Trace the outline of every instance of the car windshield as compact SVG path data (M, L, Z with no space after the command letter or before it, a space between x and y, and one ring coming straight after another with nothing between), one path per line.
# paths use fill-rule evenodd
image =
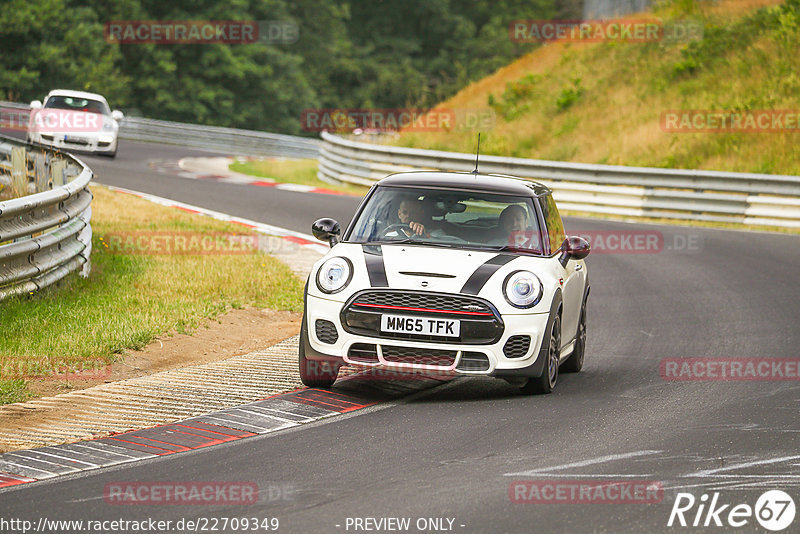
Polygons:
M84 98L61 96L51 96L47 101L43 108L52 109L59 109L94 113L106 115L110 115L110 111L107 105L100 101Z
M447 191L432 189L378 186L352 227L345 241L363 243L410 243L437 246L499 250L512 250L542 255L542 243L540 230L531 197L467 191Z

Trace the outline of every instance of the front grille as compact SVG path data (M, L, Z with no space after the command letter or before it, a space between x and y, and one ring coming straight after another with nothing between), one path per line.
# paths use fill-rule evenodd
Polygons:
M69 138L69 137L63 141L65 143L84 146L86 146L90 144L90 143L88 139L78 138Z
M354 295L344 307L340 317L342 326L346 332L358 335L389 339L421 341L439 343L462 344L489 344L498 342L503 333L504 326L499 314L488 301L472 296L454 294L412 291L366 290ZM461 321L460 335L451 337L399 332L381 332L381 317L387 314L399 316L449 319Z
M351 306L363 308L385 308L389 309L398 308L411 311L423 311L473 315L494 316L493 310L484 302L473 297L454 295L447 295L431 293L420 293L385 291L378 292L366 292L360 295L352 302Z
M383 345L381 346L383 357L387 362L439 366L448 367L453 365L456 355L456 351L409 347L389 346Z
M330 321L322 319L317 319L315 322L315 330L316 336L322 343L331 344L335 344L338 340L339 336L335 324Z
M531 340L530 336L524 335L517 335L509 338L504 346L503 351L507 358L521 358L526 355L530 347Z
M477 352L463 352L458 365L455 369L463 371L487 371L490 367L489 357L485 354Z
M349 360L366 363L379 363L376 345L372 344L356 343L349 348L348 354Z

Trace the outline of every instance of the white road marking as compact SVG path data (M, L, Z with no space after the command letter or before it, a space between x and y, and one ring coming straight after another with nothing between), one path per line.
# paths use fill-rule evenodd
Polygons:
M728 487L728 485L735 485L736 483L731 481L723 482L718 481L716 482L709 482L671 486L664 485L663 489L665 490L663 491L695 488L706 487L714 487L719 488Z
M573 479L610 478L629 478L636 479L654 477L655 475L651 473L623 474L607 473L599 474L591 474L571 473L567 474L557 473L542 473L531 471L527 472L521 473L508 473L503 476L535 476L539 478L547 478L562 479L566 478Z
M789 480L794 479L800 480L800 475L713 475L717 478L778 478L785 479ZM688 476L687 474L683 476Z
M730 466L713 469L702 470L692 474L686 475L686 477L700 477L709 476L717 473L750 467L771 464L800 459L800 455L794 455L792 456L788 456L775 458L764 460L760 460L731 465Z
M787 486L786 481L780 480L769 479L767 480L752 482L744 482L730 485L725 487L725 489L732 489L734 490L739 489L743 490L757 488L774 488L776 485L786 490ZM794 484L788 487L793 487L796 485Z
M503 476L535 476L543 473L572 468L577 467L582 467L636 457L657 454L664 452L659 450L645 450L628 453L608 455L590 459L545 468L513 473L507 473Z

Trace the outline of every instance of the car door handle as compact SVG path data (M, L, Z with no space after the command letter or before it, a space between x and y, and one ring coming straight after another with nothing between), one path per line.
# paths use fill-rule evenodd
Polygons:
M582 270L583 266L582 264L577 264L575 267L575 271L579 271Z

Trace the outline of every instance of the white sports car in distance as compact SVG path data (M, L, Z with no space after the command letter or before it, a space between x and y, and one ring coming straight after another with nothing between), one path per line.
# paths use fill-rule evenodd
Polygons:
M311 228L316 237L331 243L330 251L314 265L306 285L299 351L300 376L305 385L326 388L333 384L342 365L385 368L417 373L444 372L467 375L488 375L504 379L530 393L549 393L556 386L559 370L577 372L583 365L586 340L586 304L589 293L588 273L584 260L590 250L588 242L578 237L567 237L550 189L538 183L507 176L471 173L411 172L387 176L370 189L340 241L340 225L332 219L318 219Z
M117 110L111 111L105 98L99 94L65 90L53 90L45 98L44 103L37 100L30 103L31 111L27 135L28 141L66 150L89 152L115 157L117 151L119 122L123 117L123 113Z

